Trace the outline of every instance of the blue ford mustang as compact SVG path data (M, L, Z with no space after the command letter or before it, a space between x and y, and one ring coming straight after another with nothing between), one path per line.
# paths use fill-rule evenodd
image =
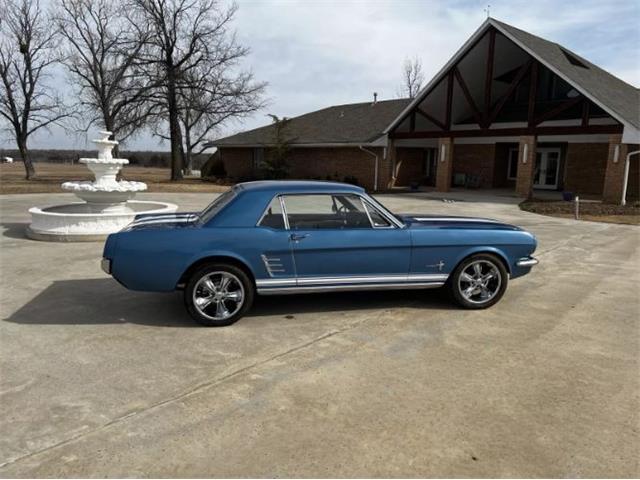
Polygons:
M138 216L126 229L107 237L101 267L126 287L135 290L164 292L183 288L186 308L195 320L207 326L222 326L232 324L248 311L256 294L265 295L354 290L422 289L446 286L459 306L472 309L486 308L496 303L504 294L509 279L525 275L538 261L531 256L536 247L536 237L520 228L487 219L393 214L361 188L339 183L300 181L263 181L239 184L217 198L200 213Z

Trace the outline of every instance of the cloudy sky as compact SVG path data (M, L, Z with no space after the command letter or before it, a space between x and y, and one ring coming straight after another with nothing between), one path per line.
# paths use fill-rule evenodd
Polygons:
M426 79L434 75L484 20L488 2L493 17L565 46L635 86L640 86L640 3L636 0L583 0L576 2L549 0L369 0L238 0L239 8L235 23L240 42L252 49L243 66L252 70L258 80L268 82L267 96L269 104L266 109L241 123L228 124L220 136L269 123L267 113L290 117L334 104L367 101L378 91L379 99L397 98L402 64L406 57L421 59ZM32 139L32 148L85 148L87 139L71 137L58 129L51 134L43 133ZM169 148L149 135L144 134L125 147L156 150Z

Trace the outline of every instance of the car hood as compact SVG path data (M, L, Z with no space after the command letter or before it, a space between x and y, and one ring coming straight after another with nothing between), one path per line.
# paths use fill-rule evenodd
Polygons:
M486 218L454 216L426 215L407 214L399 215L409 228L429 228L452 229L481 229L485 230L489 229L494 230L522 230L521 228L495 220Z
M153 229L179 228L192 227L196 225L199 219L198 213L188 212L186 213L152 214L145 214L136 216L133 222L122 230L125 231L137 230L155 228Z

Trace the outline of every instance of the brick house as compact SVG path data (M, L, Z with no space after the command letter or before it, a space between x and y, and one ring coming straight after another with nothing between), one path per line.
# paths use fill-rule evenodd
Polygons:
M287 160L290 178L357 179L358 183L373 191L416 183L434 186L438 191L448 191L453 185L480 188L511 188L520 196L528 196L533 189L559 190L602 197L606 202L621 203L626 188L626 198L638 198L640 178L638 147L640 140L640 91L565 48L489 17L415 98L333 106L293 118L285 130L292 147ZM228 174L238 179L259 177L261 164L273 143L275 128L270 125L209 142L218 148Z

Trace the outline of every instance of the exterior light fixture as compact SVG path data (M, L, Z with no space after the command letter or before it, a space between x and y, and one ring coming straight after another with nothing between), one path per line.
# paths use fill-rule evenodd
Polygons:
M446 145L444 144L442 145L441 146L441 155L440 153L441 162L445 162Z
M523 156L522 163L525 164L527 163L528 149L528 145L526 142L524 145L523 152Z
M614 150L614 154L613 161L614 163L618 163L619 159L620 149L620 145L618 144L616 144Z

